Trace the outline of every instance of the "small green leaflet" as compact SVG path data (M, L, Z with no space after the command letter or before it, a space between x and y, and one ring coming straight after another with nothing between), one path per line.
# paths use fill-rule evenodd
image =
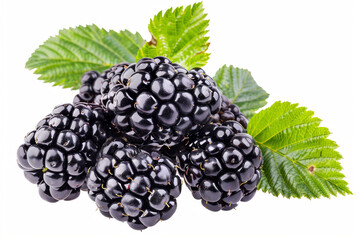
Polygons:
M261 111L250 119L248 127L248 133L253 136L260 147L262 151L264 160L262 171L263 176L259 184L258 188L265 192L268 192L276 196L282 195L288 198L293 197L298 198L305 197L311 199L323 196L328 198L332 195L336 196L338 192L343 195L348 194L352 194L347 185L347 181L343 180L344 176L341 172L342 168L339 161L343 157L335 149L339 146L333 141L327 138L330 133L327 128L319 126L321 122L320 118L313 117L314 113L308 110L304 107L298 107L298 105L280 101L275 103L270 107Z
M60 30L58 36L51 37L34 52L26 63L26 68L31 69L36 69L34 73L40 74L39 79L47 82L51 82L55 85L60 85L66 88L78 89L81 83L80 79L83 73L87 71L93 70L101 72L117 63L124 62L134 62L138 50L143 46L144 42L143 38L137 33L133 34L127 30L118 32L112 30L108 31L98 28L95 24Z
M254 115L255 111L262 107L266 105L266 99L268 98L269 94L256 83L251 74L248 70L235 67L231 65L229 67L225 65L216 72L214 79L219 87L223 93L227 97L240 108L241 112L249 119Z
M183 6L175 9L170 8L164 13L161 11L151 20L148 28L152 36L151 41L146 43L138 53L136 59L138 60L144 57L166 56L172 61L177 63L188 69L196 67L203 67L207 63L210 54L205 52L209 47L208 37L205 36L208 32L207 28L210 21L205 19L207 15L204 11L202 2L187 6L184 10Z

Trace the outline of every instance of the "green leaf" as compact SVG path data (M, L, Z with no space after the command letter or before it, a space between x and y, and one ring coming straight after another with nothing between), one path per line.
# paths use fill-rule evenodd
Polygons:
M51 37L35 50L29 59L26 64L26 68L31 69L36 69L34 73L40 74L38 79L54 83L54 85L60 85L66 88L71 88L76 89L80 87L80 79L83 73L90 70L95 70L101 72L115 64L122 62L134 62L137 53L144 43L144 41L139 33L133 34L127 30L118 32L112 31L108 31L98 28L95 24L60 30L58 36Z
M319 126L321 121L319 118L313 117L314 113L308 110L304 107L298 107L298 105L280 101L275 103L270 107L261 111L250 119L248 127L248 133L253 136L262 150L264 162L262 170L263 175L259 184L258 188L277 196L282 195L288 198L292 197L299 198L304 197L309 198L318 198L322 196L329 198L332 195L336 196L338 192L343 195L348 194L352 194L347 185L347 181L343 180L344 176L341 172L342 168L339 161L343 157L335 149L339 146L333 141L328 138L330 132L327 128Z
M241 112L249 119L254 115L255 111L262 107L266 105L266 99L268 98L269 94L256 83L251 74L248 70L235 67L231 65L229 67L225 65L216 72L214 79L219 87L223 93L227 97L240 108Z
M151 19L148 29L152 35L151 41L146 43L138 53L136 58L138 60L144 57L166 56L172 61L177 63L188 69L196 67L203 67L207 63L210 54L205 52L209 47L208 37L205 36L208 32L207 28L210 21L205 19L207 15L204 11L202 2L187 6L184 10L183 6L175 9L170 8L164 13L161 11Z

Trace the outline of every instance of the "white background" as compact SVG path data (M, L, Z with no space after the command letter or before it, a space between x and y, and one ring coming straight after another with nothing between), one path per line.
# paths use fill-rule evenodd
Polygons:
M328 127L332 132L331 139L336 140L343 158L342 163L343 171L354 195L313 200L277 198L259 191L251 202L240 204L235 211L213 213L202 207L200 202L193 199L185 187L178 201L178 210L172 218L142 232L138 232L119 222L105 218L97 211L94 204L84 192L77 201L50 204L40 199L35 186L26 181L16 163L16 151L26 133L34 128L35 124L58 104L72 101L74 91L61 89L38 81L36 76L24 68L26 61L32 52L51 35L56 35L59 29L94 23L106 29L139 31L143 37L149 40L150 36L147 30L149 19L160 10L193 2L191 1L73 1L24 1L1 1L0 99L0 139L0 237L4 239L121 239L247 239L359 239L359 200L360 188L359 129L360 51L360 32L359 4L347 1L204 1L210 22L211 59L204 70L213 75L220 66L227 64L249 69L260 86L270 93L269 104L277 100L296 102L315 111L316 116L324 120L322 125Z

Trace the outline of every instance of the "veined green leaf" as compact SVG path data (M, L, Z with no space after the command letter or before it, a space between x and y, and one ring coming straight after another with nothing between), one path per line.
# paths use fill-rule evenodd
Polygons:
M47 82L51 82L55 85L60 85L66 88L71 88L76 89L80 87L80 79L82 74L87 71L94 70L101 72L115 64L121 62L134 62L138 50L143 46L144 41L138 32L134 34L126 30L118 32L112 31L108 31L98 28L95 24L60 30L58 36L51 37L35 50L29 59L26 64L26 68L31 69L36 69L34 73L40 74L39 79Z
M292 104L288 102L276 102L270 107L261 111L250 119L248 127L248 133L253 136L260 147L262 151L264 160L262 171L263 175L258 187L265 192L268 192L276 196L282 195L288 198L292 197L301 198L301 197L314 198L336 196L338 192L343 195L348 194L352 194L348 187L343 175L341 172L342 168L339 161L343 157L335 150L338 146L336 143L328 138L330 131L324 127L320 127L321 120L313 116L313 112L308 110L304 107L298 107L298 104Z
M256 83L251 74L248 70L235 67L231 65L229 67L225 65L216 72L214 79L219 87L222 91L224 95L228 97L232 102L238 106L243 114L249 119L254 115L255 111L262 107L266 105L266 99L268 98L269 94Z
M209 47L208 37L206 37L209 20L204 19L208 16L204 12L203 4L199 2L185 8L179 7L174 9L170 8L164 13L161 11L151 19L149 26L149 30L152 35L151 41L146 43L137 55L137 60L146 57L166 56L172 61L180 64L186 68L190 69L196 67L202 67L207 63L210 54L205 52Z

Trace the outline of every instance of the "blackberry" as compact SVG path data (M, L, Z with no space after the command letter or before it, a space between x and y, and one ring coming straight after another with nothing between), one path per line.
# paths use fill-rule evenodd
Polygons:
M25 177L31 182L38 185L40 196L45 200L51 202L55 202L59 200L71 200L76 198L80 193L80 188L86 189L86 184L84 184L87 169L95 164L96 154L111 132L108 126L106 112L100 107L95 105L81 104L76 105L68 104L64 104L55 107L51 114L47 116L38 123L36 130L32 131L26 135L24 142L18 149L17 154L17 161L20 168L24 170Z
M248 124L248 121L244 114L242 114L238 106L234 104L224 95L222 95L222 103L220 111L216 114L212 116L212 122L216 123L217 122L221 122L219 123L225 122L231 120L233 120L241 123L244 128L246 129Z
M179 176L176 176L176 170L174 165L168 158L164 157L157 153L149 153L123 141L122 139L116 138L110 138L103 146L98 156L96 165L89 170L87 177L87 183L90 198L95 201L100 211L104 216L111 217L123 222L127 222L129 226L137 230L141 230L154 225L160 220L167 220L172 216L177 207L176 198L181 194L181 181Z
M196 199L201 199L204 206L210 210L214 211L234 209L240 200L244 202L251 200L254 196L256 192L256 187L260 180L261 176L260 168L262 164L262 156L260 148L256 146L253 138L247 134L245 129L239 122L233 121L227 121L221 124L217 123L210 124L203 128L190 142L186 150L179 153L176 160L180 170L179 171L184 178L186 184Z
M101 86L101 79L97 77L99 77L99 73L95 71L89 71L84 74L81 79L81 86L79 90L79 94L78 94L74 97L73 102L74 104L83 103L99 103L100 101L101 96L100 92Z
M112 122L115 127L122 132L128 141L140 144L147 142L160 146L165 145L171 146L179 143L192 132L196 132L202 126L209 122L212 114L216 114L220 110L221 104L221 93L216 84L202 69L193 69L189 71L177 64L170 63L170 60L164 57L155 57L154 59L148 58L141 59L135 64L128 65L124 71L113 75L110 82L114 83L109 92L102 97L107 100L106 105L107 109L114 114Z

